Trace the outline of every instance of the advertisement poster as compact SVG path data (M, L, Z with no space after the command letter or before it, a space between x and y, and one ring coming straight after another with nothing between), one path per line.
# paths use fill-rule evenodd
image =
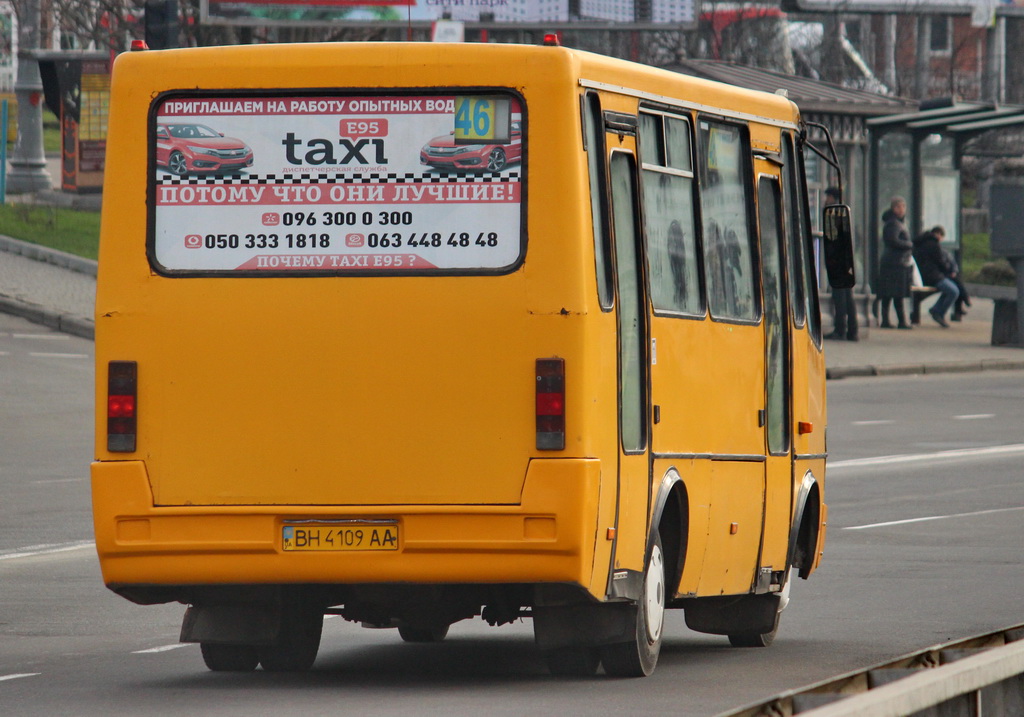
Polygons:
M152 255L157 270L173 273L340 273L499 272L518 264L522 248L522 162L525 137L520 101L509 95L292 96L167 96L158 102L151 127L154 217Z

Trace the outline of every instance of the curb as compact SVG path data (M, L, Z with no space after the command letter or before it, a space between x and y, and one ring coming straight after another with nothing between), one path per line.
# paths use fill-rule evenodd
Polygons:
M61 332L94 341L95 329L94 322L80 317L54 311L37 304L12 297L0 295L0 312L18 316L36 324L40 324ZM98 265L96 261L9 237L0 235L0 251L11 253L54 265L64 269L95 277Z
M977 361L940 362L928 364L892 364L877 366L855 366L826 368L826 379L831 380L860 377L876 377L978 372L1000 370L1024 370L1024 360L998 359L986 359Z
M98 262L71 254L9 237L0 235L0 251L16 254L95 277L97 273Z
M95 327L93 322L74 316L53 311L36 304L0 295L0 312L6 313L23 318L33 323L40 324L61 332L94 341L95 333Z

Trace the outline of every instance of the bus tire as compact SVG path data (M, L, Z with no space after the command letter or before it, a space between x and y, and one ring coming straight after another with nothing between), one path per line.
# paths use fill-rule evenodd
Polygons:
M644 677L650 675L656 666L661 649L666 597L666 575L662 545L660 535L656 535L644 573L644 588L636 609L633 641L602 646L601 657L605 671L609 676L628 677Z
M201 652L204 662L210 671L242 672L254 671L259 663L259 651L255 646L209 643L200 643Z
M729 634L728 638L731 645L735 647L769 647L773 642L778 632L782 611L788 606L793 571L791 567L786 573L785 580L781 593L764 598L777 600L777 606L773 628L769 631L762 633L747 633Z
M276 672L294 672L307 670L313 665L318 652L322 633L323 613L318 609L308 607L294 608L285 611L282 620L282 629L279 639L275 644L259 648L259 661L264 670Z
M438 643L443 641L447 635L449 630L450 625L440 625L442 626L425 627L399 626L398 631L403 641L410 643Z
M777 634L779 625L779 617L777 614L775 624L771 631L764 633L748 633L732 634L728 635L729 642L734 647L767 647L772 644Z
M542 655L551 674L556 676L589 677L596 673L601 661L601 655L598 648L586 646L574 646L545 650Z

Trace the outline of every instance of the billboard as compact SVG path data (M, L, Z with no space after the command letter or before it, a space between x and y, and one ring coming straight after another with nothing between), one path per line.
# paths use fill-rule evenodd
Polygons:
M256 92L251 95L192 93L166 95L155 104L151 128L150 196L154 209L149 254L157 270L167 274L215 274L500 273L519 263L522 250L523 174L526 134L522 102L512 94L295 95Z
M409 22L413 21L432 22L441 19L476 23L528 25L534 23L555 23L560 25L593 24L613 26L624 23L647 25L694 25L700 10L701 0L251 0L247 2L230 2L223 0L201 0L202 22L213 24L280 24L312 22L352 23Z

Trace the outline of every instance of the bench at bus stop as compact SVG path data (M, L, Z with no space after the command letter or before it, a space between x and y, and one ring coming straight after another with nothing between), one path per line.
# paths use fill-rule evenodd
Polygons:
M929 286L914 286L912 289L912 306L910 316L910 321L912 325L916 325L920 324L921 318L921 304L924 300L938 292L937 288ZM872 300L872 313L876 320L878 319L878 304L879 300L877 296Z
M980 284L968 284L966 287L969 297L985 298L992 299L994 303L992 323L991 345L1019 345L1017 314L1017 292L1015 287ZM912 309L910 318L913 325L921 324L921 303L939 291L934 286L912 287Z
M1017 315L1017 295L1015 287L980 284L967 284L968 296L992 299L994 303L991 338L991 344L995 346L1008 345L1019 345ZM914 326L921 323L921 302L939 292L934 286L912 287L912 307L909 319ZM872 297L872 313L877 321L878 316L877 297Z

